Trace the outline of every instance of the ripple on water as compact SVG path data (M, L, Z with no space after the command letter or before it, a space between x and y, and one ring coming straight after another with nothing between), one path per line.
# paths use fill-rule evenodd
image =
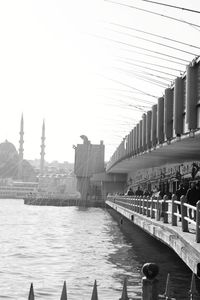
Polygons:
M22 201L8 200L0 203L0 218L2 226L0 226L0 237L1 241L0 254L1 258L0 263L0 298L23 300L27 298L31 282L33 281L36 298L52 300L59 299L61 293L64 280L66 280L69 299L74 300L78 298L85 300L91 297L94 280L97 279L99 298L108 300L120 299L124 276L128 278L128 289L131 296L138 300L141 295L141 265L151 258L158 256L158 245L154 245L143 238L141 242L137 231L132 234L122 233L116 222L112 218L107 211L96 208L81 210L74 207L48 207L24 206ZM180 264L173 262L175 268L179 268ZM169 265L169 254L167 257ZM164 250L163 255L167 255Z

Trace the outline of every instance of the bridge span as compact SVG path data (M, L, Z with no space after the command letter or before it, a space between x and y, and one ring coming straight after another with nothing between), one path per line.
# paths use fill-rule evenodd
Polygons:
M186 203L185 196L182 196L181 202L182 214L178 213L178 206L180 202L176 200L176 196L173 195L172 200L168 200L166 196L162 199L159 197L146 198L130 196L108 196L106 203L108 207L118 213L121 220L121 224L123 227L123 219L125 218L168 246L174 250L177 254L193 272L199 276L200 268L200 220L199 216L200 206L200 200L195 208ZM196 221L191 219L187 216L187 210L190 208L197 212L197 217Z

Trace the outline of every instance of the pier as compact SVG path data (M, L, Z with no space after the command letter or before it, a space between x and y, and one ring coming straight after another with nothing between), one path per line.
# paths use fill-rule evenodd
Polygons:
M127 219L134 224L138 226L155 238L159 240L174 250L178 255L195 274L199 273L200 261L200 234L199 230L200 224L200 220L198 216L195 222L187 217L187 206L189 209L189 205L185 203L185 197L182 197L182 214L180 215L177 211L178 202L174 195L171 200L167 200L167 196L163 199L154 197L148 198L125 196L109 196L106 202L107 206L119 214L121 220L121 224L123 227L123 218ZM200 200L194 208L192 209L198 211L197 215L199 215ZM182 221L178 221L180 217Z

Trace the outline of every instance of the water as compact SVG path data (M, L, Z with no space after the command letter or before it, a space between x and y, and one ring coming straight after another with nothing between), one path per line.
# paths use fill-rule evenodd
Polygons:
M1 242L0 251L0 299L28 299L30 283L34 284L35 295L37 299L60 299L63 282L66 279L68 294L68 299L90 299L94 280L97 279L99 298L107 300L116 300L120 298L123 280L126 275L128 279L128 290L131 297L138 300L141 296L141 268L143 263L151 261L159 263L161 271L159 277L161 282L160 287L164 293L164 284L168 271L172 272L173 290L177 299L187 299L186 294L188 290L191 273L187 267L182 263L174 253L150 238L137 229L133 230L128 227L121 228L108 212L99 208L80 209L73 207L54 207L28 206L24 205L22 200L0 200L0 238Z

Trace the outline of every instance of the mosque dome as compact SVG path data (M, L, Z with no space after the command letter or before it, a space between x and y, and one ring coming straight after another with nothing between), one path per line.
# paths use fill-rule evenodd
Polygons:
M19 160L18 154L16 149L14 145L6 140L5 142L1 143L0 144L0 177L10 177L14 178L17 177Z
M5 142L1 143L0 144L0 177L3 178L9 178L18 179L19 173L19 168L20 160L19 155L14 145L6 140ZM36 177L34 170L30 163L25 160L23 160L22 165L22 170L21 179L24 181L34 180Z

